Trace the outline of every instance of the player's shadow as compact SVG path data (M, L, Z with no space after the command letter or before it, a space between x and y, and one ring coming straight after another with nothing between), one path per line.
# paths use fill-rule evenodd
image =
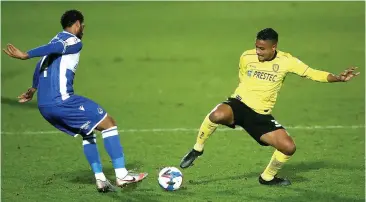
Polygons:
M294 181L301 182L309 181L310 180L306 178L298 175L296 175L303 172L307 172L313 170L326 169L328 165L332 165L331 164L321 161L316 161L312 162L308 162L293 164L289 164L282 169L281 172L281 176L288 178ZM221 181L230 180L246 180L249 178L258 178L261 172L260 171L256 172L251 172L238 175L232 176L224 176L219 178L215 178L205 177L199 179L206 179L204 180L191 180L190 179L189 184L194 185L206 184L208 183Z
M244 196L250 201L258 201L269 202L267 201L276 202L294 202L294 201L298 202L319 201L323 201L342 202L349 201L360 202L365 200L360 199L356 196L351 195L347 196L341 194L324 191L324 189L315 190L298 188L289 186L285 190L290 190L296 193L296 195L278 195L274 198L273 196L261 196L254 192L253 193L249 192ZM217 195L227 195L240 197L243 193L237 190L230 189L226 190L222 190L215 193ZM271 187L271 190L276 190L273 192L277 192L284 187ZM244 189L251 189L248 186ZM259 186L261 185L256 185ZM273 194L268 194L271 195Z
M160 195L147 194L145 193L140 192L136 193L137 192L132 192L131 195L126 195L126 193L116 192L109 192L111 193L106 193L106 196L112 197L113 201L117 201L134 202L157 202L161 201L153 198L155 197L160 197ZM108 201L110 201L109 199Z
M67 173L63 173L64 176L60 176L61 178L66 177L71 180L69 180L69 181L75 184L95 184L95 179L93 174L91 170L90 169L86 169L84 170L80 170ZM113 182L115 181L115 177L114 172L115 174L114 168L110 167L105 167L104 166L103 171L108 179L109 179ZM126 169L127 168L137 169L143 166L140 162L133 162L126 165ZM138 183L129 187L125 189L127 190L131 190L137 187ZM133 171L135 170L131 170L134 172L138 172L139 170Z
M130 184L123 188L116 187L116 192L101 193L102 197L104 196L109 197L117 201L129 201L133 202L138 201L144 201L159 202L154 198L161 196L160 194L152 192L152 190L148 189L136 189L141 183L145 183L142 180L142 182ZM95 180L93 172L87 168L86 169L69 172L62 172L53 175L49 178L55 178L66 179L73 184L77 184L91 186L95 186ZM109 179L114 186L115 183L115 172L112 166L103 167L103 171L108 179ZM126 169L133 169L129 171L136 173L139 171L143 164L138 161L133 161L135 162L130 162L126 164Z
M19 103L17 98L10 98L1 96L1 102L3 106L3 104L13 107L19 107L17 108L21 107L24 108L37 109L38 107L37 102L33 100L27 103Z
M352 170L364 170L363 168L356 166L345 165L345 164L334 162L315 161L311 162L304 162L289 164L281 170L281 174L280 175L296 182L304 182L314 180L299 176L299 174L307 172L325 169L334 168L351 171ZM308 201L314 199L319 199L322 201L361 201L356 197L339 195L335 193L334 194L314 191L310 190L293 187L290 186L285 189L290 189L297 192L297 196L278 196L278 199L275 200L271 197L265 197L259 196L255 194L251 195L251 194L246 195L247 198L250 198L250 201L274 201L278 202L283 201ZM208 176L200 178L206 180L189 180L189 185L197 186L201 186L209 183L213 183L222 181L233 180L245 180L252 179L258 180L259 175L261 171L251 171L253 172L245 173L240 175L230 176L225 176L217 178L212 178ZM234 189L229 189L227 190L216 191L216 195L233 195L240 196L243 194ZM260 186L259 184L245 184L244 182L245 189L249 189Z

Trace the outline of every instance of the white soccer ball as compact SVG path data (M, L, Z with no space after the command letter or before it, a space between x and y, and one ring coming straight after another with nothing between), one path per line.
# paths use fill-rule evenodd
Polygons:
M181 187L183 180L183 175L181 171L178 168L174 167L165 167L159 172L158 179L159 185L164 189L168 191L173 191L178 189Z

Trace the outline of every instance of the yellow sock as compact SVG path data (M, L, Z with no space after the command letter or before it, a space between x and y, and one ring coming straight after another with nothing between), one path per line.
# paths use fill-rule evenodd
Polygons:
M194 149L197 151L202 151L204 146L205 141L206 141L211 134L215 131L218 125L214 123L209 120L209 115L207 115L204 120L201 126L197 137L196 144L194 145Z
M270 161L268 165L264 171L261 175L261 176L264 180L269 181L273 179L275 175L276 175L283 165L283 164L289 160L291 156L288 156L284 154L277 150L275 150Z

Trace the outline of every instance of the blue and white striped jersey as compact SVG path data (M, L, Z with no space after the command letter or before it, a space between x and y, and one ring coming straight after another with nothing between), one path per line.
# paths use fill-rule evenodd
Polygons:
M82 48L82 43L79 38L68 32L64 31L57 34L50 42L45 49L53 49L52 53L42 57L37 65L33 82L33 87L38 88L38 106L53 105L59 103L67 99L74 94L73 84L74 82L74 77L79 61L80 52ZM30 51L30 56L32 56L32 52Z

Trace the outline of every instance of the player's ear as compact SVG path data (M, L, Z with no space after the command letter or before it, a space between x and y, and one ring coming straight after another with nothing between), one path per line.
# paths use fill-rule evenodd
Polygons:
M275 51L277 48L277 43L274 43L272 46L272 50Z
M81 26L80 21L78 19L75 23L75 26L78 28L82 27Z

